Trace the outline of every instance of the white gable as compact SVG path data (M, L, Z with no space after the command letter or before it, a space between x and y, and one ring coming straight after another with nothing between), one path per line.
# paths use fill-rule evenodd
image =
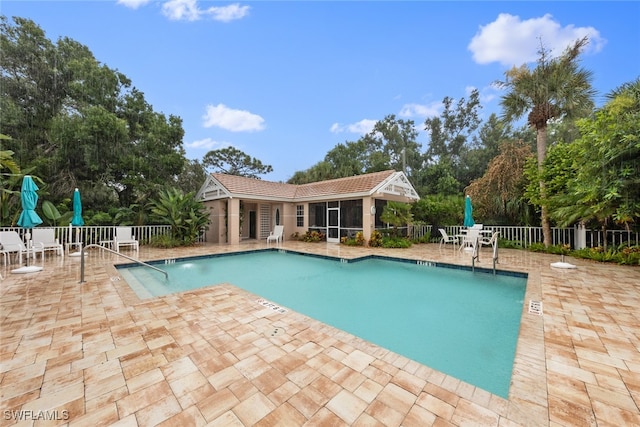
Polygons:
M196 199L204 201L211 200L215 200L225 198L229 198L231 195L227 189L216 179L209 175L201 188L196 195Z
M420 200L419 196L403 172L396 172L374 189L374 193L382 194L386 194L405 197L411 200Z

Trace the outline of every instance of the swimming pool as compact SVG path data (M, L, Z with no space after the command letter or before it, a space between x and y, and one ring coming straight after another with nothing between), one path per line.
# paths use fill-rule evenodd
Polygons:
M163 261L154 265L168 272L170 281L150 269L133 265L118 266L123 277L142 298L167 294L220 283L232 284L277 304L304 314L503 397L507 398L518 335L527 275L511 275L475 273L458 268L442 268L430 263L369 257L352 262L274 250L183 259Z

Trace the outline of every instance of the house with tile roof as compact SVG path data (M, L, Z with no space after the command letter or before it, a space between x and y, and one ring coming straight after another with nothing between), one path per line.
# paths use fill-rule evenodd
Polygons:
M206 237L208 242L236 244L245 239L266 239L276 225L283 225L285 239L295 233L303 234L310 230L316 230L326 234L328 242L339 242L341 237L352 235L359 231L363 232L365 239L369 239L373 229L385 227L380 220L380 215L385 204L390 200L410 203L420 198L403 172L387 170L379 172L300 185L289 184L231 175L215 173L209 175L197 194L197 199L202 200L210 212L211 223Z

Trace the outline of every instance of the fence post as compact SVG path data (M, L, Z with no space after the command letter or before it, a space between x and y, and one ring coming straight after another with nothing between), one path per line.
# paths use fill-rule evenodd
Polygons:
M581 221L576 227L576 228L574 236L574 245L575 249L582 249L586 248L586 229L585 225Z

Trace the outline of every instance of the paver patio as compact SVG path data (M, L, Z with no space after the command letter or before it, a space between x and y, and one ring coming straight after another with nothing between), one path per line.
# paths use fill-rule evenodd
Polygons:
M529 276L509 399L499 397L291 310L281 314L256 303L257 296L227 284L141 301L118 274L112 264L129 261L93 250L87 258L85 283L79 285L80 259L48 255L42 272L25 275L10 274L11 267L3 267L0 298L0 359L1 425L228 426L364 425L595 426L640 425L640 269L571 259L577 270L559 270L548 267L559 257L514 250L501 250L499 269L528 272ZM285 241L283 248L347 258L373 253L414 259L471 265L470 255L435 244L417 245L402 251ZM144 260L263 248L264 241L230 246L206 245L171 251L140 247L139 257ZM543 315L528 313L529 300L542 301ZM492 264L487 248L481 254L481 266ZM17 421L21 418L54 418L58 420Z

